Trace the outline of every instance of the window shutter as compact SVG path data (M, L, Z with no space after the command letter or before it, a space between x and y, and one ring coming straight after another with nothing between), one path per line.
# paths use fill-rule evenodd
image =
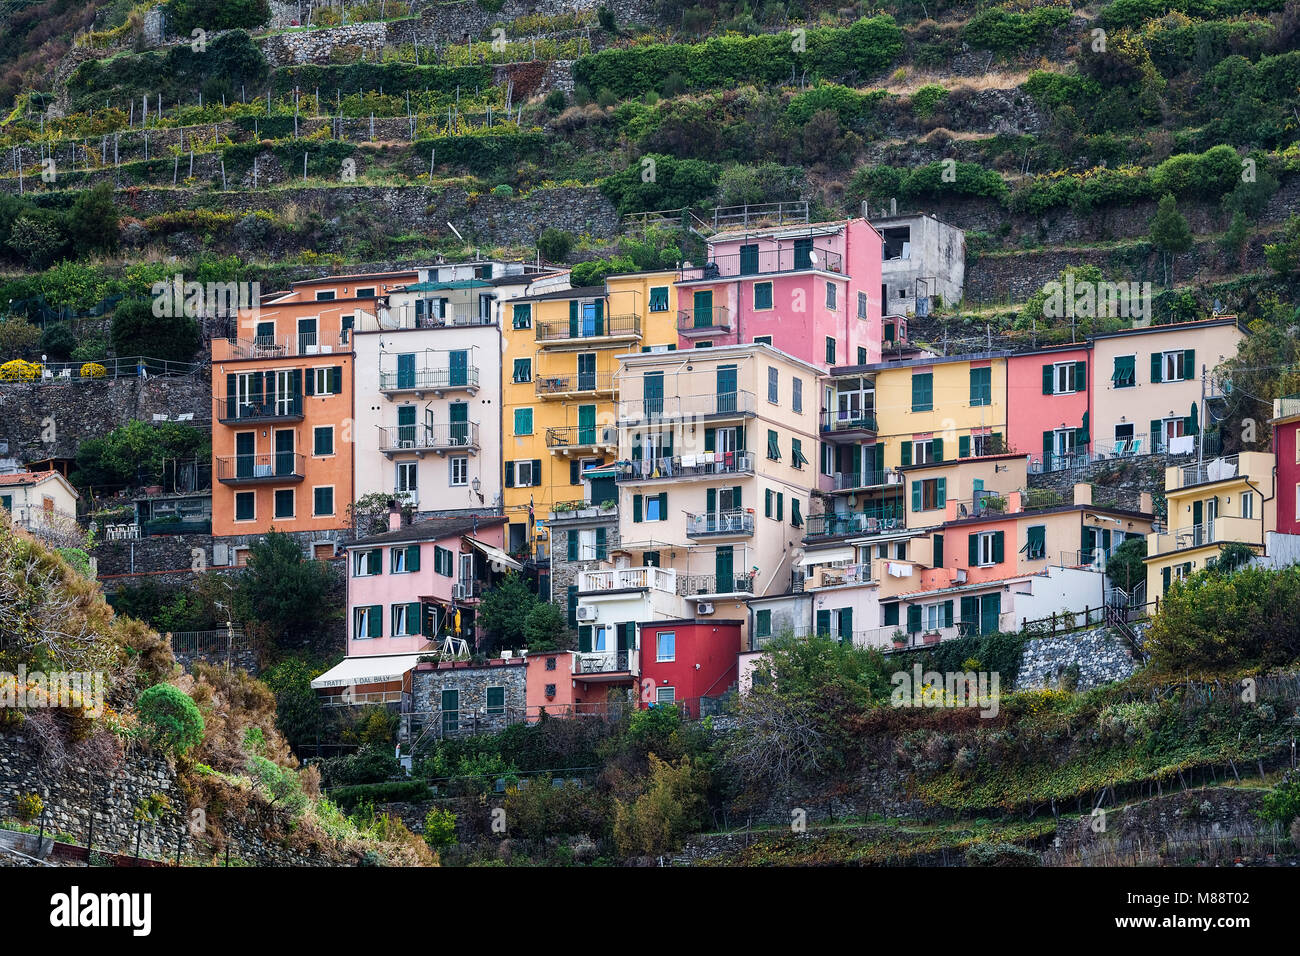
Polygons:
M332 386L332 390L334 394L342 394L342 366L332 366L330 369L330 375Z
M1194 349L1186 349L1183 353L1184 362L1183 377L1184 380L1191 380L1196 377L1195 362L1195 353Z
M773 511L773 492L770 488L765 490L765 500L764 513L765 517L771 518Z
M382 605L374 605L369 608L368 621L368 637L382 637Z
M592 625L582 625L578 627L579 645L579 651L583 653L590 653L592 649Z
M1164 592L1167 592L1170 586L1171 578L1171 567L1164 567L1161 572L1162 582L1162 587Z
M1004 531L995 531L993 537L993 559L995 563L1001 563L1004 559Z
M709 427L704 430L704 450L707 452L712 452L716 450L716 428Z
M304 384L303 394L307 396L312 396L316 393L314 391L315 383L315 377L312 370L309 369Z
M567 599L568 621L570 627L577 626L576 612L577 604L577 595L578 589L577 585L569 585L567 589Z
M1042 366L1042 393L1046 395L1054 394L1054 366L1050 364Z
M816 632L818 636L828 636L830 633L830 610L818 610L816 613Z
M776 512L775 517L777 521L782 521L784 517L784 494L779 491L776 495Z
M896 602L883 605L883 621L884 625L898 626L899 622L899 604Z
M1075 378L1075 391L1080 392L1085 391L1087 387L1086 380L1086 361L1076 361L1074 370Z
M971 441L970 436L959 436L959 458L964 459L970 457L971 445Z
M1150 364L1151 382L1158 383L1162 381L1162 353L1156 352L1151 354L1150 359Z
M918 480L912 482L912 512L920 512L922 503L922 482Z
M1150 420L1150 436L1151 446L1149 450L1152 454L1157 451L1157 446L1162 436L1162 431L1163 425L1162 420Z
M851 643L853 630L852 625L852 607L847 607L840 610L839 615L839 638L842 643Z
M303 369L293 369L291 376L291 389L293 396L298 397L303 394ZM268 388L268 395L270 390Z
M407 546L407 570L414 572L420 570L420 544Z
M382 574L382 551L378 549L372 551L368 553L369 570L371 574Z
M791 525L795 527L801 527L803 523L800 508L800 503L798 499L792 497L791 502Z
M953 600L946 600L943 605L943 618L945 627L953 627Z
M1043 461L1045 469L1049 469L1054 447L1054 433L1051 431L1043 431Z
M974 597L962 597L960 600L960 621L964 624L976 624L978 621L978 599Z
M236 375L227 373L226 380L227 395L226 402L226 418L234 419L236 412L236 395L237 391L236 382Z
M567 534L567 561L574 562L578 560L578 546L579 536L577 530L570 530Z
M944 536L941 534L934 534L932 540L932 562L934 567L938 568L943 566L944 550Z
M578 301L575 299L569 301L569 315L570 337L577 337L578 333Z
M742 501L741 486L734 486L732 490L733 496L733 507L737 510L741 510L742 506Z
M717 514L717 490L709 487L706 491L706 514Z
M417 634L421 633L421 605L419 601L407 603L407 632L411 634Z
M580 484L580 470L581 462L577 459L570 460L570 474L569 478L571 486Z
M946 477L937 478L937 507L942 508L946 507Z
M642 496L638 494L632 496L632 519L635 524L643 521L643 503Z
M905 441L901 443L901 464L904 466L910 466L912 463L912 441Z
M970 533L968 536L968 567L974 567L978 565L978 533Z
M943 462L943 438L933 438L931 444L933 462Z
M607 528L603 527L597 527L595 535L595 547L596 551L595 556L596 560L605 560L607 556Z
M659 521L668 521L667 508L668 495L665 491L658 496L659 500L659 510L660 514Z
M909 633L917 633L921 631L921 607L918 605L909 605L907 609L907 629Z

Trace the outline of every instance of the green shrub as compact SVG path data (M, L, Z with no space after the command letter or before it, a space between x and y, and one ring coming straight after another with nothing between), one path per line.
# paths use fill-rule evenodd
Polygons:
M65 359L70 357L77 344L77 338L65 322L48 325L41 336L40 343L41 351L52 358Z
M433 807L428 811L424 823L424 837L425 841L431 849L438 849L454 844L457 838L456 829L456 815L448 810Z
M114 312L111 329L112 344L117 356L144 356L168 361L187 362L193 360L201 342L199 327L193 318L184 315L158 316L154 314L152 301L144 299L130 299L120 302Z
M555 263L561 263L566 260L573 246L574 238L571 233L552 227L547 227L537 239L537 247L542 256L549 261Z
M136 700L142 726L150 742L177 756L182 755L203 740L204 721L197 707L191 698L178 688L169 684L158 684L144 690Z
M15 811L20 820L27 821L32 820L40 816L44 809L44 803L41 797L37 793L22 793L16 798Z

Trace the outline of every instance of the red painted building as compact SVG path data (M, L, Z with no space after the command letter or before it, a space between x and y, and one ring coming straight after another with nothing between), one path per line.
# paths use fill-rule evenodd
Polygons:
M1275 532L1286 534L1300 534L1300 398L1289 397L1274 400L1273 437L1273 448L1276 464L1276 481L1275 485L1276 511Z
M641 672L640 706L676 703L692 717L700 717L700 697L721 697L737 680L737 664L742 645L741 630L742 622L738 620L683 619L641 624L640 654Z

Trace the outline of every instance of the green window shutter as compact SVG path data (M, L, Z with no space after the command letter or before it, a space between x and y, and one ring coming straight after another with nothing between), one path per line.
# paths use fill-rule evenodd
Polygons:
M943 462L943 438L935 438L931 440L932 457L934 462Z
M945 627L953 627L953 600L946 600L943 605L943 618Z
M1157 383L1162 381L1162 363L1163 357L1162 353L1156 352L1151 354L1150 359L1150 373L1152 382Z
M792 497L791 502L791 525L794 527L802 527L803 522L800 507L800 503L798 499Z
M941 534L934 534L932 540L932 562L934 567L938 568L943 566L944 550L944 536Z
M590 653L592 649L592 625L581 625L578 629L578 637L579 651L583 653Z
M981 396L981 389L978 373L980 370L973 368L969 370L969 402L972 406L980 404Z
M912 482L912 506L911 511L918 512L922 510L922 490L923 486L921 481L917 480Z
M505 712L505 687L488 687L486 691L487 710L489 715L494 715L499 716Z
M369 607L368 622L368 637L382 637L382 619L383 605L375 605Z
M1004 531L995 531L993 537L993 559L995 563L1001 563L1004 559Z
M771 610L765 610L756 611L756 625L755 629L757 637L766 637L771 635Z
M1075 378L1075 388L1076 392L1080 392L1085 391L1087 387L1086 378L1086 361L1076 361L1074 370Z
M1171 569L1169 566L1162 568L1161 574L1162 582L1162 591L1166 593L1169 589L1171 581Z
M421 619L422 609L419 601L407 603L407 632L413 634L421 634Z
M579 305L576 299L569 301L569 315L570 337L577 337L579 330L578 316L579 314Z
M1047 364L1042 367L1042 394L1047 395L1054 394L1054 366L1051 364Z
M907 612L907 629L908 633L917 633L921 631L922 627L922 613L920 605L908 605Z
M766 518L771 518L773 513L773 492L770 488L765 490L765 499L764 514Z
M633 496L632 500L633 510L633 522L636 523L642 522L643 518L643 503L642 496L638 494Z
M567 534L567 561L574 562L578 560L578 556L579 536L576 530L570 530Z
M1040 559L1044 556L1045 548L1045 526L1032 526L1027 529L1027 544L1026 557L1030 560Z
M830 610L818 610L816 613L816 632L818 636L827 636L831 633L830 617L831 613Z
M938 509L946 507L946 477L941 477L937 479L937 497L936 501Z
M706 491L706 514L717 514L717 490L709 487Z
M887 626L897 626L899 622L899 604L896 602L883 605L883 623Z
M382 551L378 549L369 552L368 556L369 570L371 574L382 574Z
M970 533L968 536L968 567L975 567L978 563L978 533Z
M741 486L734 486L732 490L733 496L733 505L736 510L742 510L742 490Z
M504 462L504 487L514 487L514 474L515 468L513 460Z
M332 366L330 369L330 374L332 391L337 395L342 393L342 366Z
M912 411L926 411L932 409L933 383L933 373L922 373L912 375Z
M598 527L595 535L596 543L596 560L605 560L607 556L607 528L603 527Z
M407 567L408 571L414 572L420 570L420 554L421 548L419 544L407 546Z
M768 442L767 455L769 459L780 460L780 455L779 440L777 431L768 429Z
M912 441L903 441L901 444L901 464L904 466L910 466L912 463Z
M776 495L776 512L775 517L777 521L784 521L784 494L779 491Z
M714 452L716 449L716 435L717 429L713 427L706 427L704 433L704 450L707 452Z
M1054 432L1050 431L1043 431L1043 458L1044 466L1047 467L1050 463L1054 447Z
M578 590L577 585L570 585L567 589L567 600L568 622L571 628L577 626L576 610L577 608L577 594Z
M959 436L959 458L964 459L970 457L971 445L971 440L969 435Z
M1184 362L1183 377L1184 380L1191 380L1196 377L1195 360L1195 353L1194 349L1185 349L1183 353Z
M570 461L570 471L569 480L571 485L579 485L581 480L580 474L581 468L581 460L575 459Z
M663 492L658 496L659 500L659 521L668 521L668 497L667 492Z
M848 607L839 610L839 638L842 643L851 643L853 630L852 623L852 608Z

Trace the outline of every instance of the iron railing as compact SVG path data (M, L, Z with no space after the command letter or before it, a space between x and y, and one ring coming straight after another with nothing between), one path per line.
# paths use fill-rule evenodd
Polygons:
M405 372L401 371L384 371L380 373L379 388L380 392L401 391L445 390L461 388L477 388L479 384L479 368L472 366L461 368L420 368Z
M654 480L748 474L754 471L754 456L752 452L738 451L634 460L623 464L615 476L617 482L641 482Z
M380 426L380 450L387 454L406 451L445 450L479 448L479 425L475 422L454 422L431 425L414 425Z
M755 515L751 512L734 510L725 512L698 514L687 513L687 535L692 537L753 535L755 527Z
M698 266L683 265L679 271L679 280L685 282L810 270L838 273L843 273L843 258L840 253L826 248L787 246L777 248L761 248L752 254L739 252L709 255L708 261Z
M665 420L737 416L752 417L755 413L755 397L752 392L741 390L680 396L670 396L620 400L619 406L619 424L633 424Z
M641 334L641 317L636 314L616 314L592 318L580 318L576 320L539 321L534 324L536 342L623 338L639 338Z
M805 538L811 538L859 534L864 535L884 533L905 528L904 510L900 507L896 509L885 509L878 513L869 513L856 512L813 515L806 519Z
M258 401L239 401L235 395L217 396L218 420L223 423L246 422L295 421L303 419L303 398L301 394L294 393L286 396L265 398Z
M618 444L617 429L611 426L561 426L547 428L545 436L547 448L568 448L593 447L601 445L614 446Z
M247 484L277 482L301 481L305 478L304 455L288 452L240 455L217 458L218 480L227 484Z
M729 332L731 328L730 310L724 307L681 309L677 311L677 329L682 335L707 334Z
M614 377L612 372L589 372L569 374L560 376L537 374L534 379L536 394L540 397L601 392L612 392L614 388Z

